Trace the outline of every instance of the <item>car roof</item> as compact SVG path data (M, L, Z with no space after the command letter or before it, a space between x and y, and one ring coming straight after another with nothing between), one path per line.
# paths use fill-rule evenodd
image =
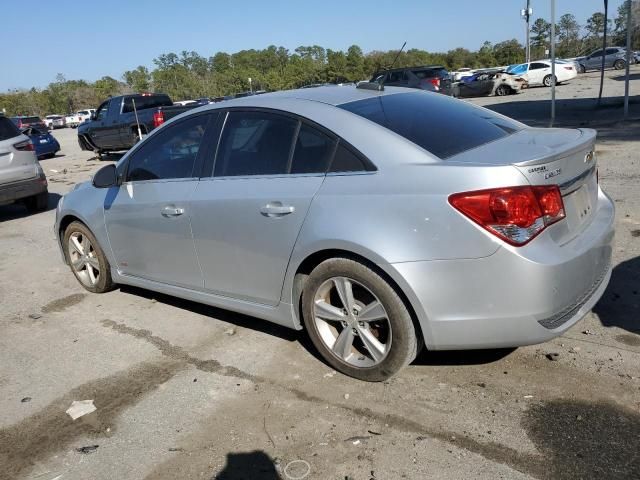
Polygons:
M272 105L279 99L291 99L312 101L326 104L336 106L354 101L394 94L415 92L415 89L396 87L385 87L382 91L358 88L351 86L326 85L317 87L280 91L228 100L223 102L212 104L204 108L222 108L234 106L267 106Z

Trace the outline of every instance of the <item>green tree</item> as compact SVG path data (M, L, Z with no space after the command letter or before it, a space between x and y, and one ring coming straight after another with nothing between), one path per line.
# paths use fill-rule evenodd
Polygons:
M499 42L493 47L493 52L496 62L500 66L505 66L524 62L525 56L524 47L515 39Z
M546 49L548 49L550 45L551 24L542 18L537 18L531 27L531 34L532 58L544 58Z
M557 55L561 57L571 57L579 55L580 45L579 37L580 33L580 26L576 20L574 15L570 14L565 14L560 17L557 27L558 38L559 42Z

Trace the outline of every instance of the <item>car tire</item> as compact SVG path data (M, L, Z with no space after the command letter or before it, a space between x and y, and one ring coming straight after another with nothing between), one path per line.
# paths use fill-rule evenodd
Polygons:
M543 79L543 85L547 87L551 87L552 83L552 75L548 74L550 75L546 75ZM556 76L555 80L556 86L559 83Z
M499 85L496 90L495 93L496 96L506 96L510 94L511 94L511 88L506 85Z
M421 345L411 315L403 301L393 287L379 274L364 264L348 258L332 258L321 263L311 272L304 285L302 296L302 309L304 324L310 338L319 353L330 366L344 374L365 381L377 382L386 380L414 360ZM350 306L346 305L340 298L346 298Z
M585 72L586 74L586 69L584 65L580 64L579 63L578 69L578 73L584 74Z
M63 238L63 249L66 260L76 278L85 289L93 293L104 293L112 290L114 286L111 275L109 262L92 232L82 222L74 221L66 227Z
M615 61L613 65L614 69L619 70L621 70L625 68L626 66L626 62L623 60L619 59Z
M28 211L31 213L41 212L46 210L48 206L48 192L46 189L45 191L33 196L25 198L23 202Z

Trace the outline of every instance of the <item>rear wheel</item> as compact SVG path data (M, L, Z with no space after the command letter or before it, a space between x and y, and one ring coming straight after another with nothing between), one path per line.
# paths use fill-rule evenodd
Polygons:
M547 87L551 87L552 83L552 75L546 75L543 80L543 84ZM555 80L556 86L558 83L557 76L556 78L555 76Z
M620 70L625 68L626 66L626 62L623 60L619 59L615 61L613 65L616 70Z
M37 212L41 212L46 210L48 206L48 192L46 189L45 191L33 196L24 199L23 202L29 212L33 213Z
M66 258L74 275L83 287L87 290L94 293L103 293L113 289L113 284L110 271L110 266L104 254L95 237L85 225L77 221L72 223L65 229L63 244Z
M505 96L510 94L511 92L511 88L506 85L499 85L495 91L495 95L500 96Z
M302 298L303 316L306 329L313 343L325 360L336 370L358 379L368 381L382 381L389 378L412 361L417 356L419 343L410 313L397 293L380 275L361 263L345 258L335 258L323 262L314 269L306 280Z
M586 69L584 65L580 64L578 67L578 72L581 73L585 73L586 71Z

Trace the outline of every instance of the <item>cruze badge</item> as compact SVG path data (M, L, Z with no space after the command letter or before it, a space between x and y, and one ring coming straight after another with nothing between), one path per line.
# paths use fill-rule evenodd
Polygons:
M561 171L561 168L559 168L552 171L547 172L544 176L545 180L556 176L560 175Z
M589 151L585 156L584 159L584 163L589 163L593 161L594 157L594 153L593 151Z

